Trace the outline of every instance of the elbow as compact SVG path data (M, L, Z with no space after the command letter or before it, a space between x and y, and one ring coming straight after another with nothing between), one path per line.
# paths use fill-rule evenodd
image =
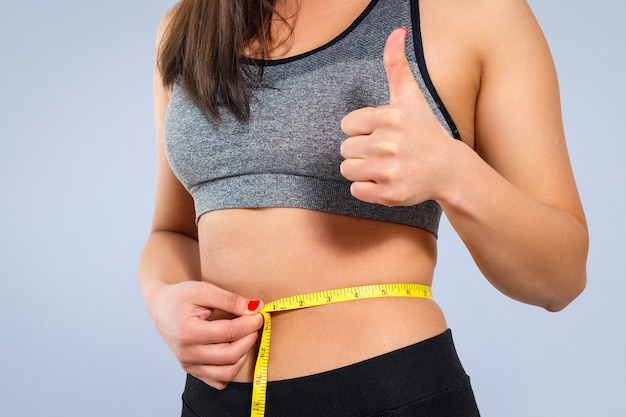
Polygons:
M557 291L553 292L544 302L542 306L545 310L555 313L563 310L577 298L584 290L586 286L586 273L582 273L575 280L571 280L565 288L561 288Z
M553 290L548 292L549 295L542 306L545 309L550 312L558 312L563 310L570 304L583 292L586 287L587 281L587 273L586 268L589 245L589 238L586 228L584 228L584 236L576 241L580 243L576 247L576 256L568 258L575 261L566 262L567 266L560 271L561 279L557 281L561 284L556 285Z

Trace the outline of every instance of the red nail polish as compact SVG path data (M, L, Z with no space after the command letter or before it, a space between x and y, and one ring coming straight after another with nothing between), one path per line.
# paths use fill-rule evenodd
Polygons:
M401 29L403 29L404 34L402 42L405 43L409 32L407 27L406 26L402 26Z
M255 311L258 307L260 305L260 301L258 300L250 300L247 307L249 311Z

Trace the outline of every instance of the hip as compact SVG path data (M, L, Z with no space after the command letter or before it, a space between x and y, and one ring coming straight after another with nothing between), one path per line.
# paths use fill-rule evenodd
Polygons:
M456 352L450 330L411 345L346 366L307 376L274 381L268 383L266 417L289 416L319 416L336 417L357 416L366 417L453 416L473 417L479 415L469 381ZM224 390L215 390L192 376L188 376L183 399L183 417L214 416L219 415L248 416L250 412L252 389L252 383L232 383Z

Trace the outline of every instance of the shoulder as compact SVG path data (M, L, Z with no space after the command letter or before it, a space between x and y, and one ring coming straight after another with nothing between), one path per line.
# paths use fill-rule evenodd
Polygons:
M457 37L459 41L470 43L479 51L485 52L502 43L510 41L512 36L517 37L529 32L534 33L541 31L527 0L419 0L419 6L426 16L434 18L442 34Z
M160 45L165 37L169 27L175 18L177 14L181 7L181 3L180 1L175 4L164 14L159 23L157 31L157 45Z
M504 158L496 155L495 149L499 147L497 154L510 155L511 149L529 143L529 137L542 137L563 138L557 77L550 51L542 31L527 1L519 0L419 0L425 54L431 76L446 106L455 120L466 143L477 150L493 166L498 166Z
M410 0L419 5L420 28L425 57L430 75L437 90L460 131L462 139L470 146L474 146L477 99L492 76L506 76L516 69L503 65L519 59L515 57L516 51L526 48L531 45L538 50L542 49L542 36L526 0ZM531 54L524 52L524 60Z
M164 83L164 77L167 71L166 69L173 53L171 53L172 48L168 40L172 34L171 29L181 8L182 3L180 0L164 14L159 23L156 36L156 40L155 73L155 81L159 80L160 85Z
M419 3L420 7L437 7L443 10L446 10L451 18L465 16L469 23L472 21L482 23L491 22L492 26L501 23L506 23L506 20L524 18L531 10L527 0L474 0L470 1L464 0L413 0ZM498 21L489 20L494 17L499 17Z
M538 23L529 5L526 0L478 0L479 9L476 17L484 45L490 50L495 47L505 48L510 47L512 43L521 44L528 44L532 42L544 43L543 35Z

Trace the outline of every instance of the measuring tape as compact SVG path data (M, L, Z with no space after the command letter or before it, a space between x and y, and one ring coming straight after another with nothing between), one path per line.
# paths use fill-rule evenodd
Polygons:
M360 286L315 292L283 298L269 303L262 308L261 313L265 320L255 367L252 391L252 398L251 417L264 417L267 391L267 377L270 347L271 321L271 313L275 312L293 310L342 302L366 299L389 297L399 297L432 298L432 291L429 286L418 284L398 283L400 284L380 284Z

